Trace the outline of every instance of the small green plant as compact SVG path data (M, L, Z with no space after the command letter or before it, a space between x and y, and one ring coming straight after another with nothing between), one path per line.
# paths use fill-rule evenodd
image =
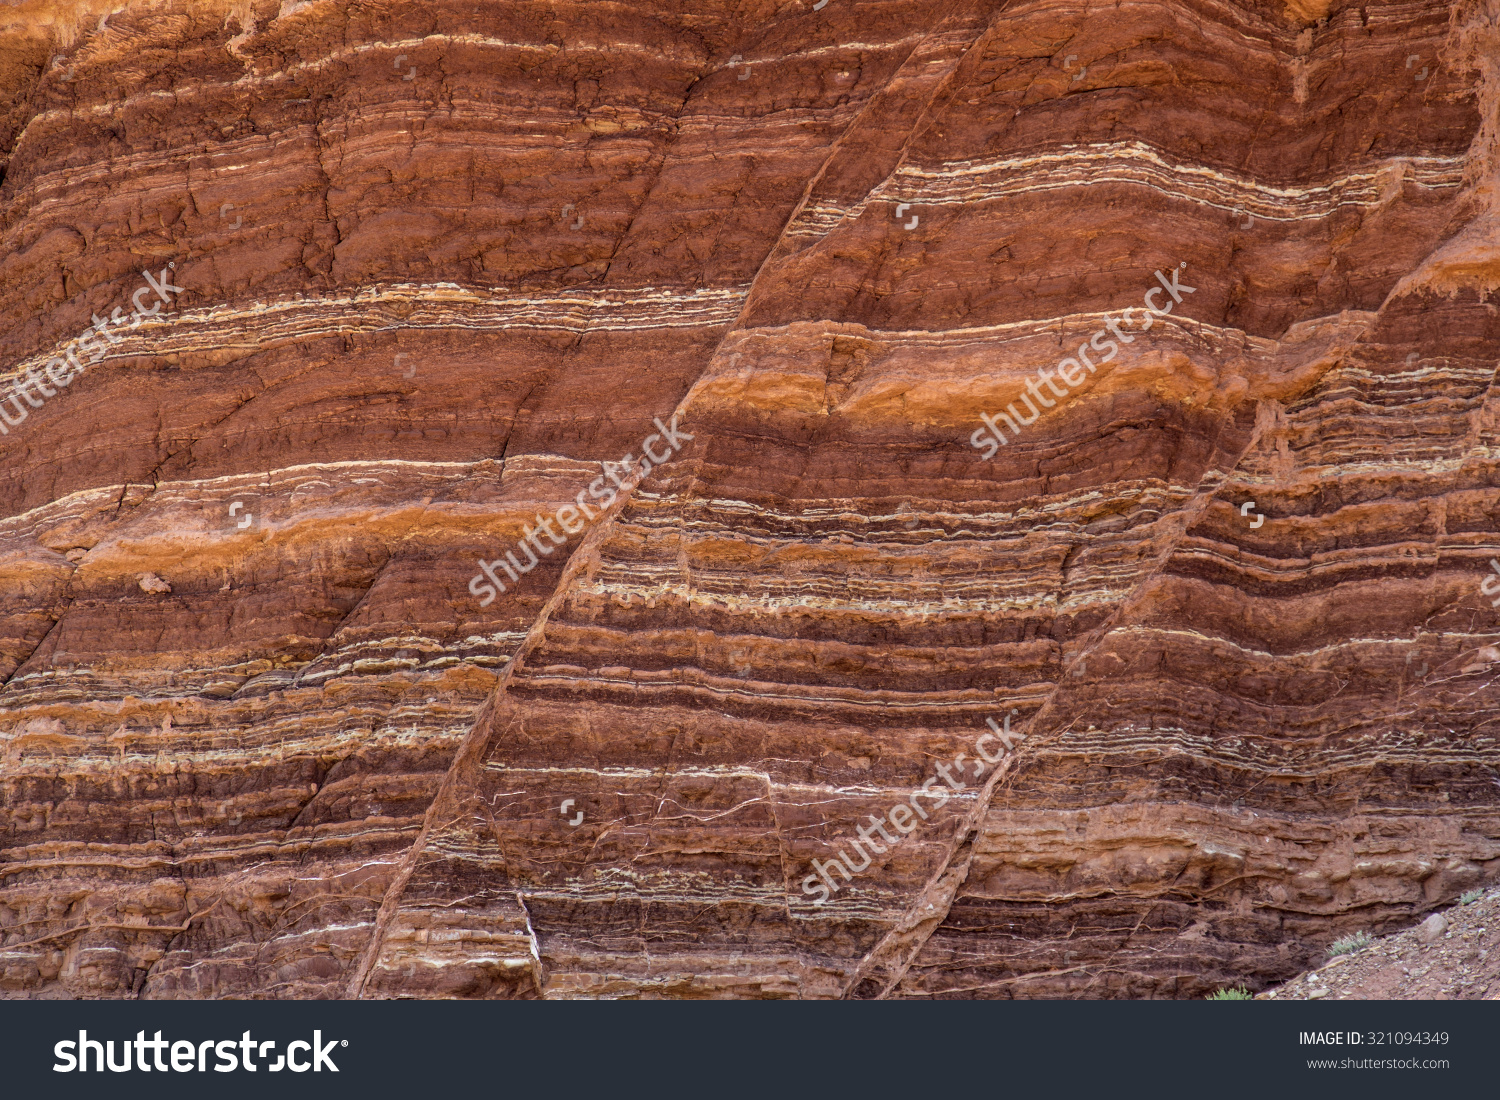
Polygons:
M1372 938L1363 930L1350 936L1342 938L1333 942L1328 949L1329 956L1335 956L1352 953L1362 949L1373 942Z
M1484 895L1484 890L1481 888L1467 891L1458 898L1460 904L1467 905L1474 903L1482 899Z
M1252 995L1244 986L1222 989L1204 998L1212 1001L1235 1000L1249 1000L1253 999Z

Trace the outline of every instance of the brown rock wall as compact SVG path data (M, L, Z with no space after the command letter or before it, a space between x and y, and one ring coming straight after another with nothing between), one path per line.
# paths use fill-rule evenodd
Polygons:
M1394 929L1495 875L1500 822L1493 737L1496 614L1479 588L1497 552L1494 5L1068 4L831 2L824 7L323 4L101 9L31 3L5 17L0 353L12 385L171 261L182 295L1 438L0 662L0 987L11 996L919 997L1178 996L1286 980L1352 928ZM508 592L481 608L468 579L677 411L691 442ZM804 884L812 870L1010 713L1022 750L948 799L820 907ZM1135 335L986 462L969 433L1114 318ZM1194 289L1141 331L1157 271Z

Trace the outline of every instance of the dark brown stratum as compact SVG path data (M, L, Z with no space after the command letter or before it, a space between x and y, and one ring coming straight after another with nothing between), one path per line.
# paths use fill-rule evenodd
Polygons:
M1400 931L1500 874L1500 0L421 0L10 0L0 19L0 995L13 997L962 998L1196 997L1231 984L1262 991L1319 964L1335 938ZM971 439L1038 375L1123 316L1133 337L988 457ZM535 555L539 562L482 605L471 578L582 493L593 521ZM927 811L821 905L816 870L901 801ZM914 792L1008 716L1017 748L941 804ZM58 359L91 326L99 358L61 385ZM676 418L681 448L643 474L642 443Z

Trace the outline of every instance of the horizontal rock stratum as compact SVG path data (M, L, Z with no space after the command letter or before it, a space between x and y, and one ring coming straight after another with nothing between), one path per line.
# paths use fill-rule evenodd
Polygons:
M14 0L0 15L0 994L11 997L1196 997L1230 985L1263 991L1316 965L1340 936L1398 931L1500 876L1500 392L1500 1L1200 0L751 0L744 2ZM480 605L481 560L506 590ZM658 457L673 423L691 438Z

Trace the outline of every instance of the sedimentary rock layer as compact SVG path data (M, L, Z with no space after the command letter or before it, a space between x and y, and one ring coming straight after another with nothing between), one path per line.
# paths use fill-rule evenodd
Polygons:
M0 359L11 387L0 487L1 651L0 988L7 996L970 997L1180 996L1285 981L1352 929L1393 930L1496 875L1500 824L1491 561L1500 551L1497 167L1500 10L1493 2L939 3L367 5L19 5L1 22ZM606 477L623 483L580 533L537 545L537 565L481 605L470 578ZM110 331L104 357L65 387L45 381L55 355L147 285L143 271L183 288L166 307ZM976 760L976 739L1004 718L1024 739L992 767ZM646 473L628 472L673 422L689 438ZM984 413L1009 437L981 446Z

